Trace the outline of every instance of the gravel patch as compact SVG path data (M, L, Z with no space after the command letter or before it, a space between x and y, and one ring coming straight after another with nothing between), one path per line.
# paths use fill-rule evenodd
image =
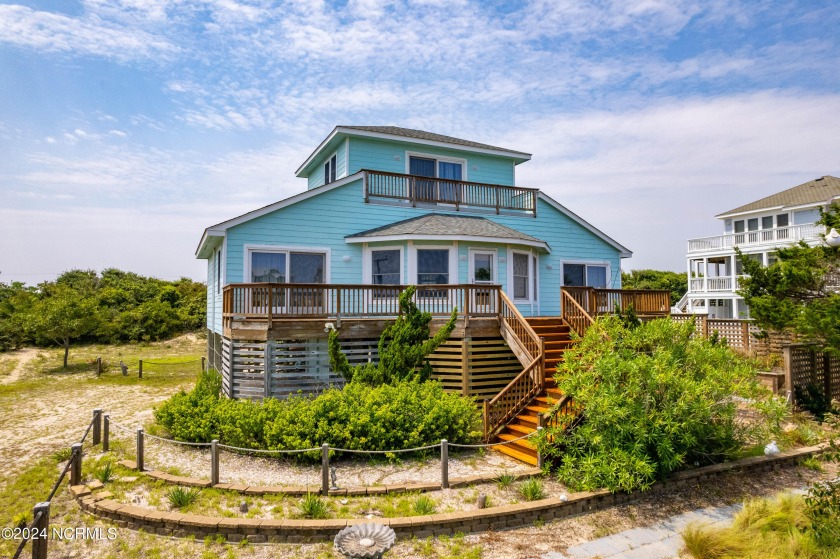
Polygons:
M320 486L321 475L320 464L310 464L292 459L246 455L220 450L220 482L250 485ZM342 488L381 485L419 483L435 483L440 481L440 459L436 456L425 458L413 458L390 461L384 458L371 460L343 457L331 463L335 467L338 486ZM163 471L174 470L181 475L203 479L210 479L210 453L208 448L183 446L146 437L144 459L146 467ZM449 475L450 479L475 475L488 475L498 476L504 473L521 473L533 467L495 451L483 451L471 450L450 452ZM127 433L119 433L120 437L128 444L133 444L133 437Z

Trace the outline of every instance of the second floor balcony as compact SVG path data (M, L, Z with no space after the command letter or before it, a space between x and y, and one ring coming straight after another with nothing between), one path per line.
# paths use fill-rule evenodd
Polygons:
M740 289L740 279L745 276L708 277L690 278L689 293L718 292L733 292Z
M726 250L738 246L758 246L762 245L773 246L787 245L802 240L808 241L817 239L826 232L824 226L815 224L804 224L791 226L734 233L688 240L688 254L694 254Z
M506 213L532 216L536 217L536 206L538 189L492 184L479 183L436 177L429 177L369 170L364 170L365 202L375 199L398 201L409 203L413 206L424 205L446 206L457 211L466 210L493 211L497 214Z

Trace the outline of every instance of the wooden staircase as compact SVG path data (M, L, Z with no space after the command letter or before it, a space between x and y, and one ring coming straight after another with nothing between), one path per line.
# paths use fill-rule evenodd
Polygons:
M554 377L557 364L562 362L565 350L575 343L571 338L569 325L560 317L536 317L525 319L536 333L545 340L545 388L495 436L498 441L511 441L532 433L537 429L539 417L562 399L563 395L557 387ZM509 444L493 446L493 449L532 465L537 465L537 446L528 439L522 439Z

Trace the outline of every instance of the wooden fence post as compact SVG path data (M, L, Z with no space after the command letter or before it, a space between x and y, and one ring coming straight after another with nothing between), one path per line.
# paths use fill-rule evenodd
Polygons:
M792 348L790 344L783 347L783 354L785 377L785 383L789 401L791 406L795 406L795 392L793 383L792 364Z
M143 377L143 359L139 360L138 377L138 378L142 379Z
M544 427L544 421L545 419L543 413L539 412L537 418L537 438L539 440L540 434ZM537 467L542 469L544 465L544 456L537 445Z
M70 485L73 486L81 484L82 472L82 462L83 456L82 443L74 443L71 447L71 454L70 461L71 459L70 474Z
M742 320L741 325L742 329L743 349L748 350L751 348L751 342L749 330L749 324L746 320Z
M49 528L50 512L50 501L35 504L33 511L33 519L37 518L37 522L34 522L31 528L34 534L32 538L32 559L47 559L48 553Z
M138 428L136 432L136 466L138 471L140 472L144 471L144 431L142 428Z
M701 332L703 337L707 339L709 338L708 318L708 314L701 316Z
M218 440L215 439L211 441L211 473L210 480L211 486L219 485L219 457Z
M826 400L830 402L833 398L832 387L831 368L830 355L824 351L822 353L822 359L824 383L824 387Z
M445 489L449 488L449 464L448 441L445 439L441 439L441 488Z
M97 408L93 410L92 427L92 444L95 446L101 443L102 412L101 408Z
M201 358L201 370L202 372L206 372L206 358L207 357L203 356Z
M97 367L96 371L97 377L101 376L102 368L102 361L101 357L97 357Z
M321 483L321 492L324 497L329 495L330 480L329 471L329 445L325 442L322 446Z
M102 448L103 452L108 452L109 450L110 421L110 417L109 414L104 414L103 423L103 433Z

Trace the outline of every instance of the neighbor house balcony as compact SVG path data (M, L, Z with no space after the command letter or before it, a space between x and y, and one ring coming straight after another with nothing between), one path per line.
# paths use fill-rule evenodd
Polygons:
M521 187L479 183L442 178L433 178L413 175L363 170L365 201L378 200L387 200L406 203L412 206L447 206L457 211L476 211L526 215L536 217L536 203L539 190Z
M807 224L743 232L688 240L688 255L693 254L718 251L739 247L767 245L775 246L789 244L803 240L807 241L817 239L826 232L824 226L815 224Z
M740 289L740 279L746 276L737 276L735 277L728 276L724 277L712 277L690 278L689 293L713 293L734 292Z

